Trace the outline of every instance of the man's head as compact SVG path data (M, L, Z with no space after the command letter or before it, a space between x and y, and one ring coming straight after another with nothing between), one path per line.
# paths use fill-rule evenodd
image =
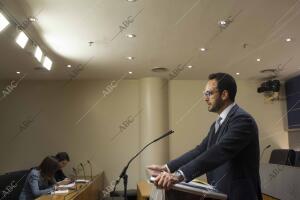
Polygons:
M65 167L68 163L70 160L69 155L65 152L60 152L58 153L57 153L55 157L58 161L59 163L60 169Z
M235 98L237 90L237 86L235 80L231 75L224 73L213 73L208 76L208 81L205 88L204 94L204 98L208 105L208 111L213 112L215 112L219 114L229 105L236 100L235 99Z

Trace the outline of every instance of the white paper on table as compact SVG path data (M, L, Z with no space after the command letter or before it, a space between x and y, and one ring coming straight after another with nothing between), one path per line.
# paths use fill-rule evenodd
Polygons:
M62 188L67 188L65 189L70 188L76 187L75 186L75 182L65 185L60 185L57 187Z
M51 192L52 196L54 194L65 194L69 192L69 190L59 190L57 191Z
M86 179L78 179L74 182L79 183L88 183L90 181Z

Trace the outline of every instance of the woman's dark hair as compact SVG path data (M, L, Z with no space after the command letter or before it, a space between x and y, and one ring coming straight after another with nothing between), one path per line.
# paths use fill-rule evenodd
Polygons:
M235 97L237 92L237 87L235 79L230 75L226 73L222 73L221 72L217 73L209 74L208 79L211 80L215 79L217 82L218 83L217 88L220 93L221 93L225 90L227 90L229 94L229 99L233 102L235 101Z
M59 162L64 161L65 160L69 162L70 160L69 155L65 152L60 152L58 153L57 153L55 157L58 161Z
M54 177L54 175L59 168L59 164L57 160L53 157L51 156L47 156L41 163L37 168L41 172L41 176L42 176L47 179L50 180Z

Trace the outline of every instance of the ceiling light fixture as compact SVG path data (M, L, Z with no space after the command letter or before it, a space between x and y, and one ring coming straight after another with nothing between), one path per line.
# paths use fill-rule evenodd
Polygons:
M1 12L0 14L0 31L1 31L9 25L9 22Z
M262 60L259 58L257 58L256 61L259 62Z
M129 38L133 38L137 36L134 34L127 34L126 36Z
M126 0L129 2L135 2L137 0Z
M16 40L16 43L22 48L24 48L26 45L29 39L23 31L21 31L18 36Z
M134 73L130 71L128 73L130 74Z
M36 59L40 62L41 62L43 54L39 46L37 46L35 52L34 56L35 56Z
M44 60L43 65L46 69L50 71L52 66L52 61L46 56Z
M236 72L236 75L240 75L240 73L238 72Z
M27 19L31 22L36 22L38 20L34 17L30 17Z
M286 38L285 41L287 42L291 42L292 40L292 38Z
M18 71L15 73L20 74L20 72Z
M73 67L69 64L66 66L69 68Z
M200 48L201 52L202 50L203 52L207 50L206 48Z
M219 20L218 22L218 26L222 29L224 29L228 27L231 22L232 24L232 20L229 18L227 19Z
M190 70L192 67L192 65L187 66Z
M224 20L220 20L219 23L221 25L225 25L226 23L226 21Z
M135 58L130 56L126 58L129 60L133 60Z

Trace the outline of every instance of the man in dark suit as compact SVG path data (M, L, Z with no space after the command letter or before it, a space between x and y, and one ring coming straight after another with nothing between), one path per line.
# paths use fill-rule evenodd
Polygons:
M262 200L259 172L259 148L258 129L255 120L244 110L234 103L237 89L236 83L234 79L231 75L224 73L216 73L210 75L204 93L204 98L208 106L208 111L218 113L219 117L211 126L208 134L202 142L192 150L173 160L162 166L156 165L147 166L149 170L158 174L154 182L158 187L168 189L173 185L182 181L188 182L206 172L208 183L214 186L220 191L227 194L229 200Z

